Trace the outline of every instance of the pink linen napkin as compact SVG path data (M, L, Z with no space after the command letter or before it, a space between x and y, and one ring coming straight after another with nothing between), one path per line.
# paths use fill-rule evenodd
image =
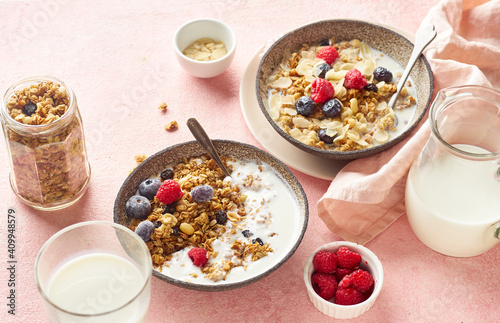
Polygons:
M411 165L426 143L430 134L430 129L426 116L417 129L407 138L390 149L377 155L353 161L346 165L335 178L322 198L317 203L318 215L332 232L347 240L361 244L365 244L386 228L405 212L404 199L406 178ZM422 25L434 24L438 35L423 53L431 65L434 77L434 94L445 87L469 84L478 84L500 88L500 1L470 0L442 0L423 20Z

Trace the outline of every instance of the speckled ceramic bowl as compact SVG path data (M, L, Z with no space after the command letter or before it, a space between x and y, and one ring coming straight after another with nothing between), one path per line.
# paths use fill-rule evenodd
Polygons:
M221 281L209 284L191 282L187 282L176 277L169 276L153 268L153 275L171 284L184 288L203 291L222 291L242 287L259 280L277 269L291 257L301 242L308 223L308 203L307 198L299 182L287 167L281 162L267 153L251 145L225 140L213 140L215 147L220 155L233 157L239 159L265 163L273 168L280 176L283 181L290 190L291 195L296 199L299 209L299 215L298 220L294 227L296 233L287 244L287 249L277 253L276 259L262 272L254 272L249 268L245 271L249 274L245 279L232 282ZM131 220L126 216L125 205L126 201L135 194L140 183L155 174L159 173L169 165L174 165L181 162L184 157L189 158L204 155L205 151L195 140L169 147L153 155L143 162L127 177L119 191L114 206L114 222L128 226ZM267 256L272 257L273 253Z
M422 55L416 63L410 75L416 89L417 108L415 112L402 133L383 144L362 150L341 152L316 148L305 144L293 138L271 119L269 112L267 80L282 60L285 52L297 49L304 43L317 44L322 40L335 37L336 41L347 41L358 39L390 56L404 68L410 58L413 48L413 44L403 36L389 29L367 22L352 20L327 20L306 25L288 33L274 42L264 54L259 65L256 77L256 87L257 99L262 112L273 127L281 136L297 147L314 155L334 159L355 159L372 155L387 149L400 141L410 133L423 117L431 100L433 89L433 77L431 69L426 59Z

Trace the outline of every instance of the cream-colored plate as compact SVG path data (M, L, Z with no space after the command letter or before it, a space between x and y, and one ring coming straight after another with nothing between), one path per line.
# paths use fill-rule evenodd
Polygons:
M243 115L249 129L260 144L271 154L289 166L304 173L321 179L332 180L336 175L349 161L328 159L312 155L296 147L279 135L269 123L262 112L257 102L255 86L255 80L260 60L265 47L261 47L252 57L244 73L240 86L240 103ZM394 31L405 37L413 43L414 41L414 36L406 31L387 25L379 24L381 26Z

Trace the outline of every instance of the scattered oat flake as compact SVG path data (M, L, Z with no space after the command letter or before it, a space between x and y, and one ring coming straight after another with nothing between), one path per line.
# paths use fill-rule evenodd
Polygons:
M173 120L175 121L171 121L169 124L165 125L165 130L169 131L173 131L178 129L178 125L177 121Z

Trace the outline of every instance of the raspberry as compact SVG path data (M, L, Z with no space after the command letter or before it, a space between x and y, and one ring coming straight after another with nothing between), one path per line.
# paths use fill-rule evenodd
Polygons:
M172 203L183 196L184 194L181 189L179 184L175 181L170 179L164 181L161 186L158 190L156 194L156 196L161 203L166 204L170 204Z
M346 288L351 286L352 284L353 286L353 280L351 274L344 276L342 280L339 282L338 287L341 288Z
M360 292L365 293L369 291L372 287L374 285L374 281L370 273L366 271L359 269L350 274L349 276L351 277L352 283Z
M344 86L349 89L355 89L359 90L364 88L367 83L368 83L364 75L362 75L360 71L354 68L350 70L346 73L344 82Z
M337 267L337 257L335 253L323 251L319 251L314 255L313 260L313 265L316 272L327 273L333 273Z
M323 59L327 64L331 65L339 56L339 54L335 48L331 46L326 46L322 48L321 48L316 57L320 59Z
M314 273L311 279L313 288L318 295L324 299L327 300L331 299L335 294L337 289L337 282L334 276L330 274L320 273Z
M317 78L312 82L311 93L311 98L317 103L323 103L333 98L335 91L334 93L334 88L332 84L328 81L325 80L321 78Z
M195 266L202 267L207 263L208 259L206 250L202 248L192 248L188 253L189 258L190 258Z
M353 271L353 269L349 269L341 268L339 266L335 272L335 276L337 280L338 281L340 282L346 276L352 273Z
M361 257L359 254L349 250L347 247L340 247L337 252L336 255L337 255L337 259L338 267L343 268L349 269L353 269L357 267L360 263L361 261Z
M365 298L360 291L355 288L352 285L351 287L343 288L338 288L335 294L335 303L341 305L352 305L360 303L365 300Z

